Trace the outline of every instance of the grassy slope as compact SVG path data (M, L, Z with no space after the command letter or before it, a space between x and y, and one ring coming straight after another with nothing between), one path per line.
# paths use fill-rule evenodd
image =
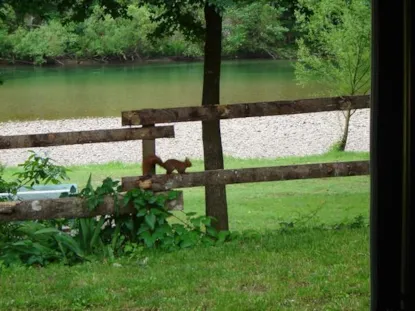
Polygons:
M261 236L240 241L213 248L201 248L173 253L146 252L142 255L149 257L148 265L140 266L136 260L120 259L121 267L98 263L86 264L73 267L50 266L45 269L14 269L2 272L0 279L0 310L20 309L45 310L114 310L118 309L129 310L367 310L369 301L368 234L367 229L328 231L298 228L283 234L276 232L280 221L290 221L314 215L306 224L315 223L336 224L363 214L367 220L369 201L369 176L249 184L228 186L228 196L231 230L255 229L261 231ZM368 159L368 153L333 153L328 155L300 158L288 158L273 160L246 160L226 159L225 167L232 168ZM116 177L138 175L139 165L114 164L72 167L71 181L83 185L91 171L95 183L107 176ZM204 213L204 193L202 188L185 189L185 210ZM202 162L196 162L191 171L202 171ZM12 173L14 169L8 169L6 174Z

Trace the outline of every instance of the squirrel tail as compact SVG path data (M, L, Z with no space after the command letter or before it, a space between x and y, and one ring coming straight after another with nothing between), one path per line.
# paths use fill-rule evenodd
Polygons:
M164 168L164 163L161 158L156 155L152 154L144 158L142 163L143 175L145 176L149 174L150 174L151 167L156 164Z
M143 160L145 161L150 165L158 164L159 165L163 166L164 163L161 158L156 155L152 154L154 155L150 155L148 156Z

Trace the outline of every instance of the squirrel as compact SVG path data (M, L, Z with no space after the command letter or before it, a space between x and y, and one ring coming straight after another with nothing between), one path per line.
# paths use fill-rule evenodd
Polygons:
M190 161L186 156L185 161L181 161L174 159L169 159L164 162L161 159L161 158L155 155L150 155L143 159L142 166L142 170L143 176L151 175L150 173L152 166L156 164L162 167L166 170L166 174L170 174L175 170L180 174L186 174L185 169L192 166L192 164Z

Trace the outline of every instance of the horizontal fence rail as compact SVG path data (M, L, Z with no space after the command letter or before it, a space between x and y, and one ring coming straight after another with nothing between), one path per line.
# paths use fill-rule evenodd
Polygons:
M70 219L75 218L85 218L94 217L100 215L113 215L116 211L113 198L109 196L106 196L102 204L92 211L89 210L84 199L74 197L55 199L36 200L5 202L0 202L0 221L19 221L28 220L66 218ZM166 208L170 210L183 210L183 191L177 191L178 195L177 199L166 201ZM135 208L131 206L126 206L128 207L119 208L119 215L132 214L137 212ZM122 202L123 196L119 195L119 202ZM166 193L160 192L155 195L165 194Z
M342 110L349 108L354 109L362 109L370 107L370 95L352 96L290 100L275 101L269 102L246 103L226 105L188 107L159 109L149 109L126 111L122 111L122 125L147 125L159 123L181 122L194 121L207 121L211 120L239 118L268 116L297 114L333 111Z
M40 147L135 140L143 140L143 152L155 153L155 138L175 138L174 126L153 126L158 123L167 123L270 116L335 111L349 109L359 109L370 108L370 95L290 100L224 105L126 111L122 112L122 126L140 125L143 127L84 131L49 133L40 134L5 136L0 136L0 149L6 149ZM209 185L263 182L321 178L369 175L369 161L352 161L348 162L322 163L237 169L215 170L182 174L160 175L154 175L149 178L141 176L122 177L123 192L135 188L152 189L157 195L163 194L168 190L179 188L197 187ZM116 209L113 199L108 196L100 206L93 211L89 210L84 199L74 197L68 198L5 202L0 202L0 221L12 221L65 218L84 218L115 214L117 209L120 214L133 214L136 210L131 206ZM166 202L166 207L171 210L183 210L183 193L179 190L179 198ZM122 195L118 198L122 201Z
M46 147L64 145L68 145L94 143L110 142L134 140L138 140L162 138L174 138L174 126L160 126L158 127L134 128L108 129L104 130L76 131L26 135L0 136L0 149L28 148L33 147Z
M297 165L267 167L238 169L218 170L214 170L182 174L160 175L156 175L152 176L149 182L143 182L143 176L129 177L122 177L122 184L123 191L127 191L145 185L145 188L149 188L154 191L165 191L170 189L205 186L212 184L231 184L256 182L279 181L301 179L353 176L365 175L369 175L369 161L351 161L349 162L324 163Z

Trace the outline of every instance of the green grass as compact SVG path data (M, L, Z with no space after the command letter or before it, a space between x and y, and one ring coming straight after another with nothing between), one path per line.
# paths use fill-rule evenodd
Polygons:
M229 157L225 157L225 169L230 169L256 167L262 167L284 165L304 164L326 162L365 160L369 160L369 154L365 152L332 152L321 155L315 155L303 157L288 157L273 159L237 159ZM119 179L125 176L134 176L141 175L141 164L127 164L119 162L111 162L106 164L74 166L69 166L71 182L77 183L79 186L85 185L89 175L91 172L93 181L96 185L109 175L114 179ZM193 166L186 171L190 172L203 171L203 161L199 160L192 160ZM18 171L18 167L7 167L4 175L6 179L10 179L13 173ZM157 173L161 174L165 172L163 169L157 166Z
M369 195L369 176L363 176L353 177L299 180L276 182L250 183L227 186L227 194L230 226L230 230L244 230L251 229L260 230L275 229L281 221L292 221L296 219L314 215L308 224L317 224L322 222L329 224L349 221L362 214L366 219L368 217ZM253 159L245 160L229 158L225 158L225 168L242 168L311 163L344 161L369 160L369 153L341 152L333 152L328 154L303 157L292 157L273 159ZM103 165L72 166L69 175L72 182L77 184L80 188L84 187L91 172L94 185L98 185L105 178L109 176L116 180L124 176L134 176L141 175L141 166L137 164L110 163ZM204 187L199 187L183 189L184 193L185 210L191 212L204 213ZM193 165L188 172L203 171L203 161L194 161ZM12 173L16 172L18 168L7 168L5 172L5 179L10 178ZM163 173L163 169L157 168L157 173Z
M0 310L344 310L369 310L369 257L367 228L334 230L312 229L319 224L332 225L351 221L360 214L367 221L369 213L369 176L348 177L233 185L227 186L230 226L232 230L244 231L244 238L221 246L206 248L201 247L172 253L146 251L141 255L148 258L147 265L141 265L136 260L124 258L117 261L122 267L116 267L109 263L96 262L70 267L55 265L44 268L13 268L0 272ZM368 153L331 153L326 155L298 158L287 158L272 160L243 160L226 158L225 168L236 168L369 159ZM72 167L71 181L83 187L91 171L95 184L108 176L114 177L141 175L139 165L126 165L119 163ZM204 188L184 189L185 210L204 214ZM285 232L279 230L281 221L294 222L294 228ZM190 171L202 171L202 162L196 161ZM248 229L258 230L260 235L249 237ZM7 177L16 170L9 167L6 171Z
M232 242L220 247L199 248L171 253L146 252L142 255L148 257L148 264L142 265L136 260L118 260L121 267L103 263L90 263L72 267L50 266L46 268L14 269L4 272L0 278L0 310L223 310L354 310L369 310L368 234L366 229L336 231L310 230L295 230L284 233L269 233L258 237Z

